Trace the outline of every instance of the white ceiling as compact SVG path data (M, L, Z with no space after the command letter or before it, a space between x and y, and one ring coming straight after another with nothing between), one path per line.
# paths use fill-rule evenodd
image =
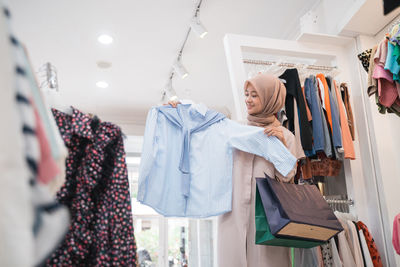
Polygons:
M400 14L400 7L395 9L390 13L385 16L383 13L383 7L382 0L367 0L361 7L352 17L346 25L342 31L342 33L347 35L354 36L361 34L374 36L383 29L387 27L386 32L391 27L387 25Z
M148 109L160 101L162 88L167 82L170 69L184 38L197 1L179 0L158 1L152 0L141 1L125 0L39 0L33 1L9 0L8 5L11 11L14 29L18 36L27 46L34 67L37 71L41 65L48 61L58 68L59 88L59 97L65 105L72 105L85 111L98 114L104 118L133 123L143 124ZM254 0L203 0L200 16L202 22L210 33L202 40L192 33L185 48L182 61L190 74L185 80L174 78L173 85L181 98L189 98L213 107L227 107L232 110L233 101L223 45L223 38L226 33L246 34L276 38L283 38L297 26L300 17L306 13L318 0L282 0L278 1ZM114 44L105 46L97 42L97 36L103 33L107 33L114 37ZM104 70L98 68L96 64L98 60L112 61L112 68ZM96 88L95 83L99 80L105 80L111 85L106 89Z

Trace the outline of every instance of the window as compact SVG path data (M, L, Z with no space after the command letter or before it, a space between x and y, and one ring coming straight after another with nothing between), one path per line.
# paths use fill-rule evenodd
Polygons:
M216 266L215 247L216 219L214 218L198 220L183 218L166 218L160 215L151 208L145 205L140 204L137 200L138 180L139 176L140 154L138 150L142 148L143 137L137 136L129 136L125 142L125 146L127 155L126 160L128 168L128 174L130 186L134 228L140 267L169 267L188 266L205 267Z

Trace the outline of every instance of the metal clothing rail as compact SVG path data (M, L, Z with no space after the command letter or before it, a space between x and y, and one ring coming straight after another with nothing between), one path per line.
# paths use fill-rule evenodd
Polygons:
M352 199L347 199L343 200L339 199L326 199L325 197L325 201L326 200L328 204L340 204L344 205L353 206L354 204L354 200Z
M261 65L265 65L270 66L275 65L280 67L295 68L303 68L311 70L319 70L328 71L337 70L337 66L328 66L314 65L302 64L298 64L286 62L266 61L261 60L243 59L243 63L246 64Z

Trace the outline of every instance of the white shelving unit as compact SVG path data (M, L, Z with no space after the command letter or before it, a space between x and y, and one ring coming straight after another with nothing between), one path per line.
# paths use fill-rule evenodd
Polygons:
M243 60L250 55L254 58L258 55L260 60L266 57L283 57L298 58L299 62L310 59L323 64L315 64L317 65L337 66L341 73L335 78L348 83L350 89L351 99L355 120L356 136L354 143L357 160L344 160L344 169L347 192L348 197L354 200L355 205L349 209L351 213L356 214L358 218L366 223L373 235L382 256L385 266L395 266L395 261L391 243L391 233L382 186L382 177L380 177L379 164L373 151L376 144L371 136L371 120L368 114L371 112L362 80L365 77L361 75L360 65L357 58L357 44L355 38L338 37L330 35L307 34L303 33L296 41L275 39L242 35L227 34L224 39L225 50L232 88L232 92L234 99L235 109L233 113L236 120L244 120L246 112L244 102L243 86L247 76Z

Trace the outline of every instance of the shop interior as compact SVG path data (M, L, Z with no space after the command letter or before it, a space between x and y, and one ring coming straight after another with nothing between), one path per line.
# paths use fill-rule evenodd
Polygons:
M0 167L0 266L20 267L31 266L245 267L272 266L400 266L400 40L400 1L374 0L218 1L202 0L136 1L120 0L52 1L0 0L0 81L2 89L0 104L2 128ZM261 99L264 114L272 105L262 102L265 95L281 105L269 115L273 123L260 123L261 117L250 113L254 98ZM269 183L270 198L263 196L260 179L263 173L278 184ZM286 219L285 225L274 233L273 216ZM259 203L268 229L262 231L258 211ZM260 93L258 86L268 88L275 86L270 93ZM279 197L279 185L288 195ZM253 86L258 95L248 92ZM205 121L195 127L200 117ZM275 85L265 84L272 79Z

